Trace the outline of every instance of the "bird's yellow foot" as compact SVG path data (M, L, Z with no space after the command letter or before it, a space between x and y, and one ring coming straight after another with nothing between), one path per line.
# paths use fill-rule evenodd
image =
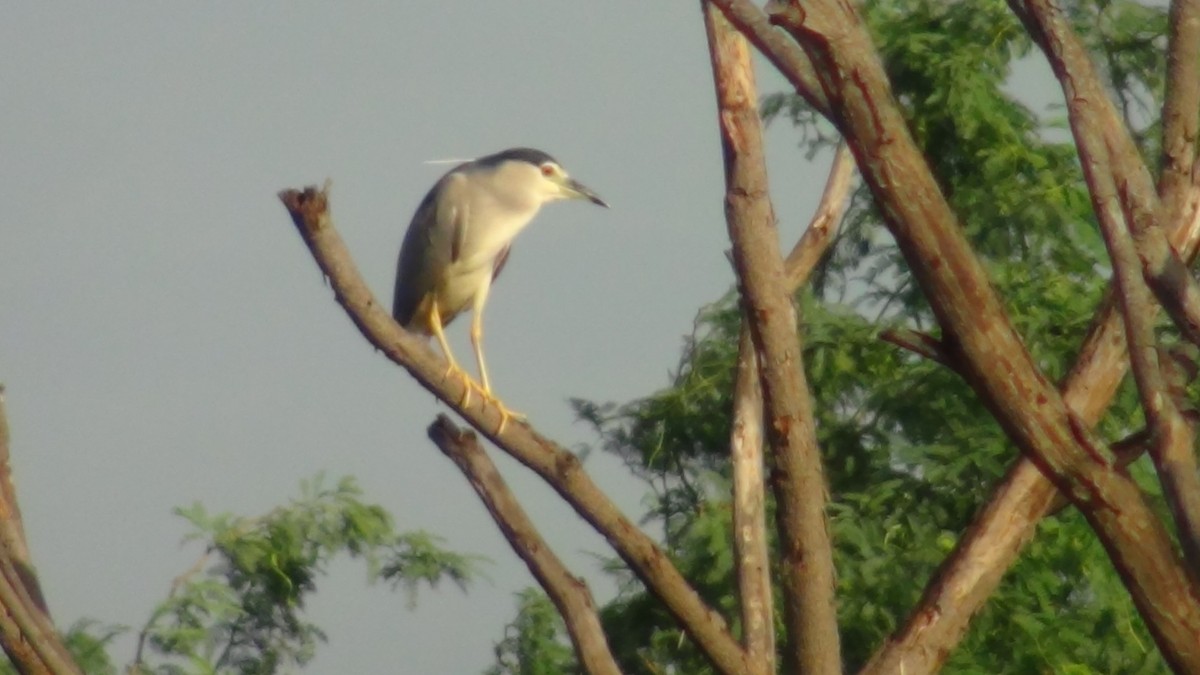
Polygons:
M448 367L443 377L446 378L455 377L461 380L464 387L463 395L459 401L459 405L465 407L469 406L471 401L471 394L472 390L480 391L481 395L484 391L480 384L475 381L468 373L452 362Z
M519 422L523 422L527 419L525 415L518 412L513 411L506 406L487 389L482 389L480 393L483 398L485 405L490 404L496 408L500 415L500 423L495 433L498 435L503 433L509 420L513 419Z

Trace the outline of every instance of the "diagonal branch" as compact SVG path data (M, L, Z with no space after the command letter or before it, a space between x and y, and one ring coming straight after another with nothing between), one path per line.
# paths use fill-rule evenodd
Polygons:
M855 166L853 156L844 141L838 145L820 201L806 230L784 261L784 271L789 289L793 293L805 286L832 243L849 205L850 188Z
M1168 662L1178 668L1200 670L1200 595L1182 568L1167 533L1135 483L1112 462L1099 439L1075 417L1055 389L1035 367L906 126L866 29L852 4L830 0L810 0L802 8L794 3L780 4L772 18L784 26L810 55L831 105L833 122L853 149L865 181L943 329L945 343L967 371L966 379L1021 451L1033 459L1081 509L1100 538Z
M10 453L10 435L4 408L4 389L0 385L0 547L11 560L14 567L21 580L21 585L28 594L33 605L49 622L50 614L31 559L26 541L21 514L12 477Z
M726 216L742 299L742 307L758 357L768 439L773 467L770 481L775 495L781 556L780 571L784 601L784 619L789 642L783 656L785 671L820 675L841 673L841 660L835 603L832 552L825 511L827 494L815 433L812 405L804 374L796 314L785 276L772 207L770 203L753 71L748 44L715 7L705 2L705 19L715 84L726 175Z
M1167 239L1164 228L1158 226L1160 217L1169 222L1178 217L1180 213L1162 213L1150 173L1102 84L1085 47L1073 31L1065 14L1050 0L1009 0L1009 4L1044 52L1063 89L1077 145L1082 133L1105 144L1108 162L1128 227L1132 231L1147 282L1185 338L1200 346L1200 287ZM1170 185L1174 186L1179 182L1173 178Z
M11 479L10 458L10 438L4 402L4 390L0 385L0 499L0 645L15 668L22 673L52 673L56 675L74 675L81 673L51 622L26 546L14 489Z
M425 341L401 328L375 299L359 273L331 220L327 193L312 186L303 191L286 190L279 194L297 229L335 293L335 297L367 341L395 363L408 371L416 380L500 448L540 476L609 542L647 589L659 599L704 654L721 673L747 673L744 651L730 633L721 615L707 606L651 538L631 523L589 477L576 456L536 432L529 424L509 422L499 434L500 414L493 408L478 401L468 406L459 405L464 391L459 379L445 377L445 363L434 354Z
M1115 187L1106 168L1108 164L1104 148L1077 133L1077 144L1093 204L1113 265L1115 283L1120 301L1132 370L1151 437L1150 449L1176 523L1188 568L1197 582L1196 567L1200 560L1200 519L1200 481L1195 474L1192 428L1184 419L1170 391L1160 363L1153 323L1153 298L1142 277L1136 251L1129 230L1125 227Z
M900 668L913 675L935 672L965 633L971 619L996 589L1003 575L1035 533L1035 525L1048 514L1063 507L1064 497L1029 457L1021 457L1012 466L934 576L902 627L874 654L862 675L895 672ZM1114 290L1111 285L1070 373L1059 386L1064 400L1082 426L1093 427L1107 408L1127 369L1124 330ZM1172 244L1187 257L1194 257L1200 238L1200 203L1192 198L1188 215L1172 232ZM1119 467L1134 459L1118 451Z
M748 0L709 0L720 9L730 23L735 27L782 73L788 78L798 94L802 95L820 115L829 116L828 102L817 78L812 63L807 54L785 33L772 25L764 12Z
M1028 0L1018 11L1043 47L1064 90L1072 129L1093 203L1108 245L1123 311L1132 366L1149 427L1153 433L1152 454L1174 518L1185 557L1195 582L1200 582L1200 480L1192 447L1193 435L1170 396L1159 367L1153 329L1152 300L1129 268L1140 251L1147 279L1159 289L1159 298L1169 298L1167 308L1181 328L1190 326L1196 329L1193 343L1200 339L1200 290L1157 225L1157 198L1147 171L1123 129L1109 98L1105 95L1090 59L1061 12L1044 0ZM1138 241L1138 251L1133 251L1134 239Z
M964 373L959 370L940 340L929 334L911 329L898 327L885 330L879 336L882 341L887 342L934 362L947 367L962 375Z
M592 596L585 582L572 574L550 548L511 491L473 433L461 430L444 415L440 415L428 429L428 434L441 451L455 463L474 488L500 530L548 595L563 618L573 645L585 672L591 675L620 675L620 671L609 648Z

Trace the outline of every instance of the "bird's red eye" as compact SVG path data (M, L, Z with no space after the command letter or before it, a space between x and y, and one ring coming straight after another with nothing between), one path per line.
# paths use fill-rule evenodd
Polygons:
M549 164L544 164L540 166L542 175L546 177L550 177L554 175L555 171L553 165Z

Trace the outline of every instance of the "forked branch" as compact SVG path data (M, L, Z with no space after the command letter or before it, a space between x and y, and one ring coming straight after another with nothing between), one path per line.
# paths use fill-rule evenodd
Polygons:
M763 496L763 406L757 359L746 316L743 314L734 387L731 432L731 455L733 478L733 539L743 626L743 642L755 663L765 672L774 673L774 627ZM820 202L807 228L785 260L784 271L789 290L794 293L805 284L832 243L847 207L854 163L847 147L842 143L836 151Z
M935 672L965 632L971 617L993 592L1005 572L1034 533L1034 526L1050 509L1059 491L1027 456L1019 458L926 588L921 600L900 629L876 653L863 672L916 674ZM1077 424L1089 428L1098 421L1111 400L1127 368L1123 330L1111 287L1073 367L1061 386L1064 401L1072 411ZM796 58L797 43L775 39L753 39L754 43L802 95L812 88L798 69L785 64L802 62L809 73L812 61ZM1176 217L1164 220L1170 227L1172 244L1185 260L1195 256L1200 234L1196 192L1192 192ZM753 38L779 32L766 24L766 16L748 0L714 0L732 17L751 17L754 22L736 19L734 24ZM1198 82L1195 59L1177 58L1173 54L1200 47L1200 41L1173 40L1171 61L1182 64L1187 77L1172 77L1167 90L1189 91L1192 97ZM1198 106L1191 104L1177 106L1186 115L1176 128L1195 129L1194 119ZM1185 3L1194 16L1197 3L1190 0ZM1193 21L1192 28L1179 33L1193 35L1198 30ZM1193 144L1195 133L1184 136ZM1169 118L1163 128L1173 128Z
M590 675L621 675L609 647L592 596L585 582L572 574L550 548L517 500L473 433L461 430L444 415L440 415L428 429L428 435L441 451L454 462L474 488L500 530L547 594L563 618L569 635L584 671Z
M951 346L971 385L1021 451L1036 461L1082 510L1101 539L1168 662L1181 669L1200 670L1200 596L1180 564L1167 533L1135 483L1115 467L1102 442L1075 418L1059 395L1036 369L906 126L866 29L852 4L830 0L813 0L803 3L773 3L773 19L785 28L809 54L830 103L833 122L853 149L865 181L942 328L945 343Z
M826 515L827 490L816 440L812 403L805 379L792 291L786 281L767 181L761 123L756 104L757 95L748 44L716 7L705 3L705 20L716 91L726 179L726 216L743 309L757 355L772 469L770 479L776 502L785 624L789 642L783 652L785 671L818 675L841 673L841 660L834 593L832 551Z
M1146 280L1179 330L1189 340L1200 347L1200 287L1167 239L1166 230L1159 226L1159 219L1172 220L1181 214L1162 210L1149 170L1141 160L1137 148L1103 85L1086 49L1071 27L1068 18L1051 0L1009 0L1010 5L1042 49L1062 86L1077 144L1084 133L1092 143L1103 143L1107 161L1106 170L1110 171L1128 228L1132 232ZM1177 168L1166 177L1173 189L1178 185ZM1187 98L1188 91L1176 89L1176 96ZM1176 128L1183 134L1184 121L1182 117Z
M544 479L579 515L602 535L644 584L660 600L702 652L721 673L746 673L745 654L739 643L733 638L720 614L708 607L649 536L632 524L588 476L575 455L536 432L529 424L509 422L499 434L500 414L476 398L470 406L459 405L464 391L459 378L445 377L446 366L419 337L402 329L376 300L356 268L328 213L328 192L311 187L303 191L285 190L279 194L297 229L334 292L337 301L370 344L413 375L415 379L500 448Z

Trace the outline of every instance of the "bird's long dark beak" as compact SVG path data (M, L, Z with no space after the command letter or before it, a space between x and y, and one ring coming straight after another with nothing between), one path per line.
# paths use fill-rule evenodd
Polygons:
M566 180L566 188L577 198L589 200L593 203L603 207L608 208L609 206L599 195L579 182L573 179Z

